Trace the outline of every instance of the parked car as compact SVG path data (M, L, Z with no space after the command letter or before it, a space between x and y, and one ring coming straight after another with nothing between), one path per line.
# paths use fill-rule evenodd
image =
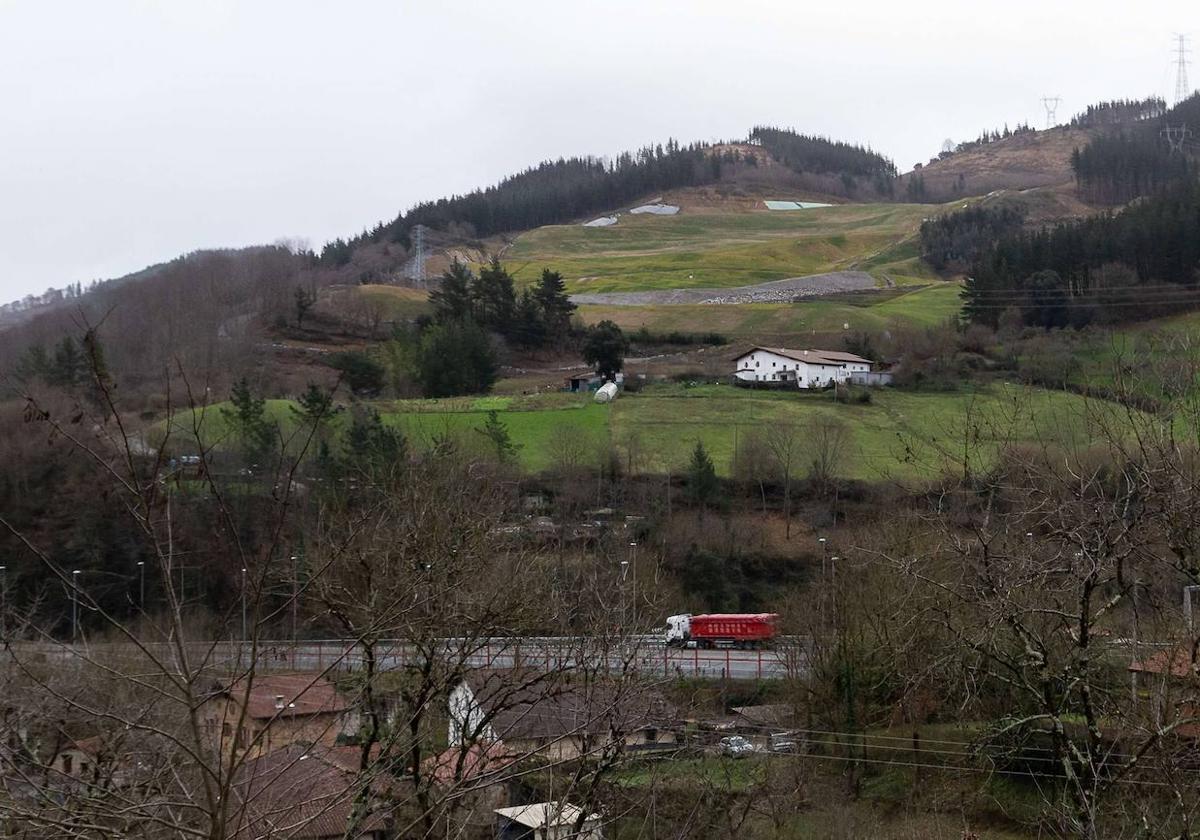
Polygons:
M719 743L719 750L722 755L733 758L742 758L753 753L754 748L750 741L743 737L739 736L728 736L721 739Z
M777 733L772 733L770 737L769 748L772 753L796 753L800 752L800 741L796 734L791 732L779 732Z

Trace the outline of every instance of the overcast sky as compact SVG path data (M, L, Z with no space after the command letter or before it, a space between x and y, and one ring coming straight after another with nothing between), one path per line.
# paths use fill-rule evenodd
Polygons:
M72 282L111 277L199 248L302 239L318 248L327 239L356 232L423 199L469 190L550 156L607 154L672 137L686 141L743 137L754 123L769 123L869 144L907 169L938 151L944 138L970 139L984 128L1044 121L1040 96L1061 93L1060 119L1097 100L1173 93L1172 32L1200 30L1200 10L1194 3L1042 0L819 3L802 0L574 0L311 2L300 0L103 0L0 0L0 302Z

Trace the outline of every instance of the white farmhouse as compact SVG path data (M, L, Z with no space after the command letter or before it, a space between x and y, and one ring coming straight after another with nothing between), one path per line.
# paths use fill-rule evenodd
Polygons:
M756 384L779 387L789 385L804 389L821 388L850 380L853 375L871 372L872 361L850 353L817 349L801 350L755 346L735 359L735 380L740 384Z

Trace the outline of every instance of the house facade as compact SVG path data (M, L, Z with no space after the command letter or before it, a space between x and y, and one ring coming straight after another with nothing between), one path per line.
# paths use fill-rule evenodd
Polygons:
M768 387L794 387L802 389L817 389L848 382L852 377L870 373L873 361L850 353L815 349L801 350L755 346L735 358L735 383Z
M339 735L354 733L358 720L350 700L340 693L328 679L320 675L300 673L296 674L259 674L250 685L240 682L218 686L200 710L201 720L213 743L223 752L234 750L253 756L263 755L276 749L296 743L334 745Z

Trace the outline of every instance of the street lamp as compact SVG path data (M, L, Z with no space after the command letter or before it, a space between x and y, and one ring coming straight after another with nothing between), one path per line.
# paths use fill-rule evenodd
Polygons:
M291 555L293 567L293 587L291 609L292 617L292 661L293 667L295 666L297 647L297 627L298 623L297 619L298 597L298 563L300 559L298 555Z
M244 566L241 570L241 635L240 637L243 642L246 640L247 620L246 589L246 580L247 570Z
M78 577L82 571L77 569L72 571L71 596L72 594L72 643L74 644L78 636Z
M139 608L144 614L145 600L145 565L144 561L138 561L136 565L139 567Z
M830 583L832 607L835 615L835 622L837 619L837 609L836 566L840 556L832 556L830 559Z
M633 605L633 614L632 618L635 625L637 624L638 596L637 585L637 574L636 565L638 542L632 541L628 544L631 548L632 597Z
M827 581L827 539L824 537L819 537L817 541L820 545L822 554L821 565L821 581L822 585ZM826 593L822 590L820 590L819 605L820 616L823 624L825 623L826 615Z
M0 639L4 636L7 619L7 565L0 565Z

